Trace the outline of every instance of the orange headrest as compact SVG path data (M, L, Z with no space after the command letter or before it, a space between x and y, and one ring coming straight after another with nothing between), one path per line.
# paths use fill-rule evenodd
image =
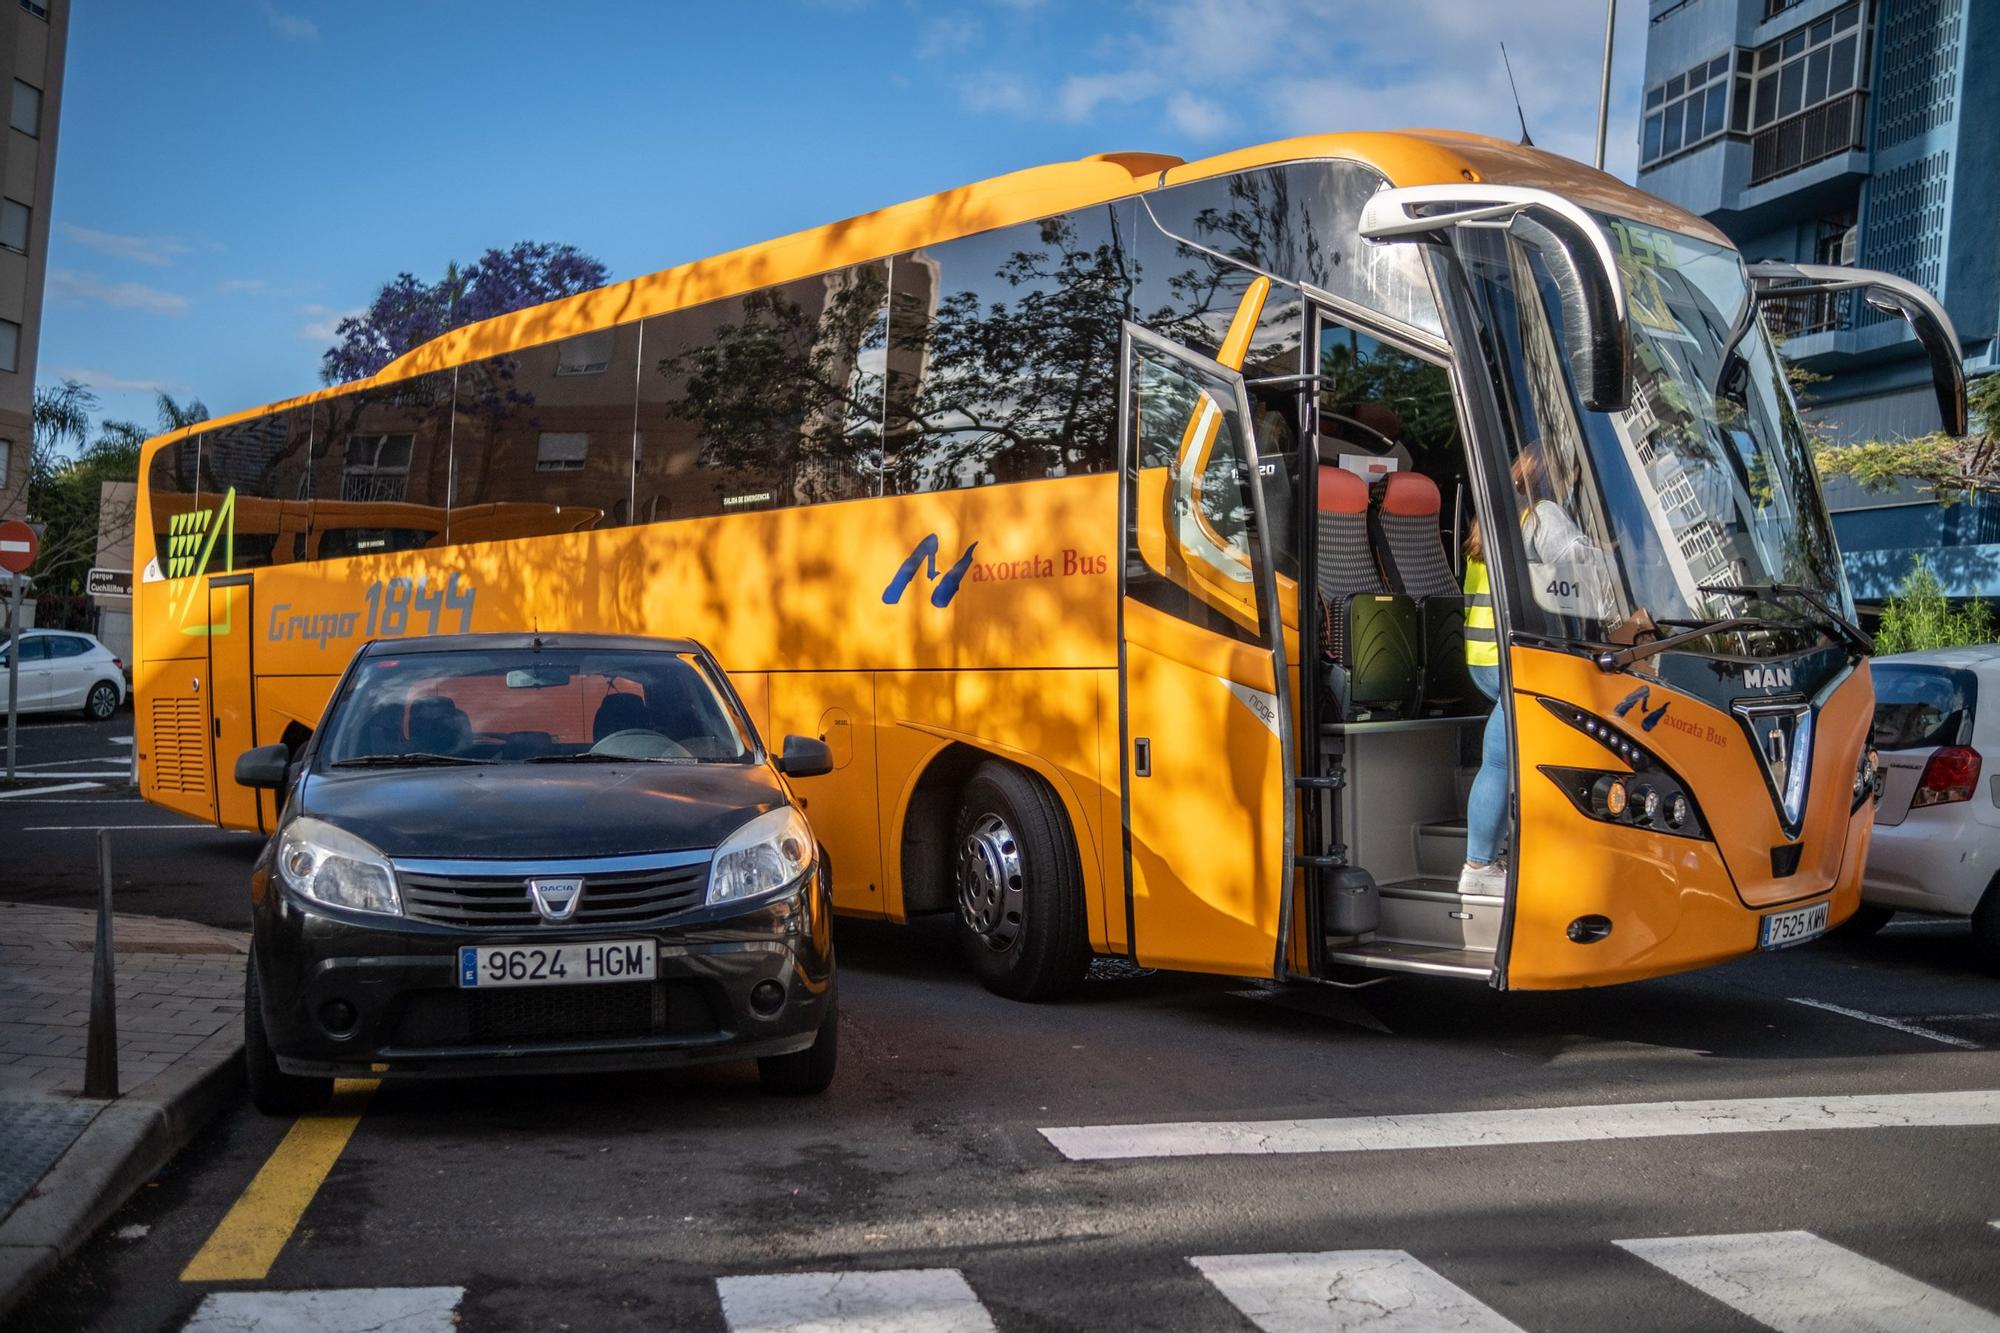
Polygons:
M1344 468L1322 465L1318 470L1317 507L1320 513L1357 514L1365 513L1368 505L1368 487L1359 475Z
M1390 474L1383 480L1380 505L1383 513L1401 516L1435 516L1440 512L1441 500L1438 485L1430 478L1417 472L1399 471Z

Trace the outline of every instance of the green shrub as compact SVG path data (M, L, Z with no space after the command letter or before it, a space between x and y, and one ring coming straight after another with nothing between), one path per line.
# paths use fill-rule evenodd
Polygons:
M1928 650L1992 642L1994 635L1992 612L1984 600L1972 600L1956 610L1946 597L1942 585L1928 563L1920 556L1885 605L1875 638L1877 653L1884 654Z

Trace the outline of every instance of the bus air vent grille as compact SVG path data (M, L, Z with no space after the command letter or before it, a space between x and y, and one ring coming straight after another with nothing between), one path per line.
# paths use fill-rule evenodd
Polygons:
M200 698L169 697L154 699L151 703L149 757L153 770L155 787L163 791L206 795L209 788L209 751L204 703Z

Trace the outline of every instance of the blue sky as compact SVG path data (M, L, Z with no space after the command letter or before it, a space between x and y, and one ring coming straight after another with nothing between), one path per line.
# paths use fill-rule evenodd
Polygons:
M572 243L603 260L617 280L1028 165L1116 149L1160 150L1191 158L1308 131L1429 125L1516 134L1497 42L1506 41L1536 142L1587 160L1594 136L1603 0L963 0L738 0L734 3L465 0L205 0L192 4L94 0L75 5L62 116L39 381L82 378L103 398L102 415L153 424L153 390L200 397L218 414L313 388L333 323L401 269L432 279L451 261L524 239ZM1622 0L1609 167L1631 178L1646 5Z

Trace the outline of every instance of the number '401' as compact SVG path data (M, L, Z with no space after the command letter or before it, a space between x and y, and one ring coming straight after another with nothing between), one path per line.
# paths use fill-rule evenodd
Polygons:
M457 633L470 633L476 589L461 585L461 573L453 571L444 587L433 590L426 575L412 579L400 577L372 583L365 591L367 606L366 637L397 637L411 632L412 618L428 614L428 624L421 632L431 634L441 633L440 618L446 611L458 611Z

